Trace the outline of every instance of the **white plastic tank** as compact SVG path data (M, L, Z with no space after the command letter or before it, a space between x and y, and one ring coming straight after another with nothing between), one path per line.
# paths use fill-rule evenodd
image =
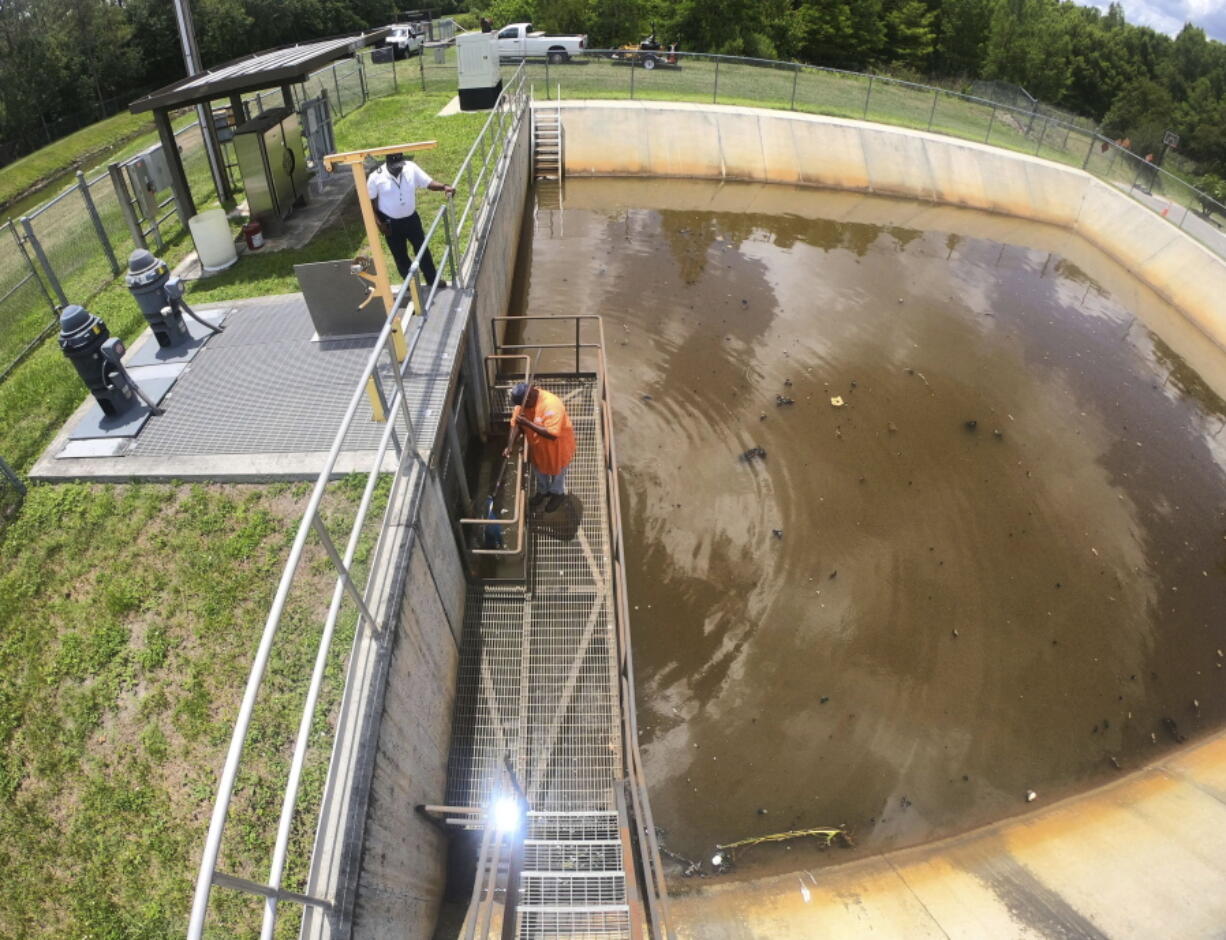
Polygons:
M201 264L205 272L210 273L226 269L237 261L238 256L233 236L224 210L220 208L212 208L189 218L189 229L196 246Z

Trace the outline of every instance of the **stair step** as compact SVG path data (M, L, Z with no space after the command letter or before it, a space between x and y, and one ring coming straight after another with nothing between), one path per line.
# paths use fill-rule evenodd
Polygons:
M586 905L542 905L520 904L515 907L518 913L580 914L587 913L600 914L628 912L629 908L628 904Z

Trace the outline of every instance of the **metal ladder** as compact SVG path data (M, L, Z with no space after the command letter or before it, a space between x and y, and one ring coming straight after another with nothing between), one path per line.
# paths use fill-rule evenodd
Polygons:
M559 106L544 105L533 107L533 177L536 182L538 208L551 209L562 209L564 163L564 136Z

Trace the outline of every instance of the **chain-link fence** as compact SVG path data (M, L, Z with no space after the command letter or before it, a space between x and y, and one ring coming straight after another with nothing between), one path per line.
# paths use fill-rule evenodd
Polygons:
M17 364L48 335L55 322L55 303L38 274L24 235L11 220L0 225L0 380L6 377Z
M0 456L0 530L14 516L26 492L26 486L20 477L4 459Z
M982 142L1079 167L1130 194L1226 258L1225 206L1174 175L1132 153L1075 120L1026 96L1017 105L886 77L774 61L690 53L647 52L636 50L590 50L558 66L540 60L525 63L536 97L621 98L690 101L786 109L904 126ZM0 381L30 346L47 335L47 311L64 302L85 302L119 270L136 241L124 217L123 201L136 204L103 174L77 182L15 224L0 225L0 245L15 237L19 252L0 251ZM296 103L323 95L336 118L351 113L373 98L410 91L454 92L457 83L453 20L434 22L434 38L413 58L376 63L370 48L318 71L292 90ZM213 182L200 126L194 120L176 129L176 141L192 192L212 194ZM168 196L151 219L140 217L136 222L159 250L186 229ZM284 104L280 90L248 96L243 119ZM240 191L231 147L225 146L233 187ZM33 278L23 250L40 273Z
M1053 109L1035 105L1028 95L1023 107L891 78L775 61L668 51L590 50L559 66L540 61L526 63L536 98L619 98L690 101L775 108L872 121L945 134L1025 153L1082 168L1131 195L1225 258L1226 234L1221 230L1226 206L1172 174Z

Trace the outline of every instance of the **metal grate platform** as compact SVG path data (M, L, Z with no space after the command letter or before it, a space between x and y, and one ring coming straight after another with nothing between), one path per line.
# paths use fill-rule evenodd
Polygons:
M505 755L509 755L534 811L614 811L613 784L621 775L620 713L617 693L613 601L610 584L607 502L603 464L604 446L595 378L540 379L538 384L563 398L576 431L576 454L568 473L568 491L582 503L584 517L574 538L563 541L538 526L530 526L528 575L524 589L476 585L469 590L449 772L448 802L454 805L486 805Z
M163 417L149 424L130 452L131 456L167 457L221 454L293 453L327 451L373 345L374 336L313 341L314 329L301 294L238 302L223 334L213 337L176 382ZM440 297L429 320L411 319L409 329L422 331L406 386L413 411L415 438L424 447L432 443L451 376L461 322L449 297ZM384 426L370 420L356 422L346 441L346 450L375 450ZM385 390L393 388L390 370L384 369Z

